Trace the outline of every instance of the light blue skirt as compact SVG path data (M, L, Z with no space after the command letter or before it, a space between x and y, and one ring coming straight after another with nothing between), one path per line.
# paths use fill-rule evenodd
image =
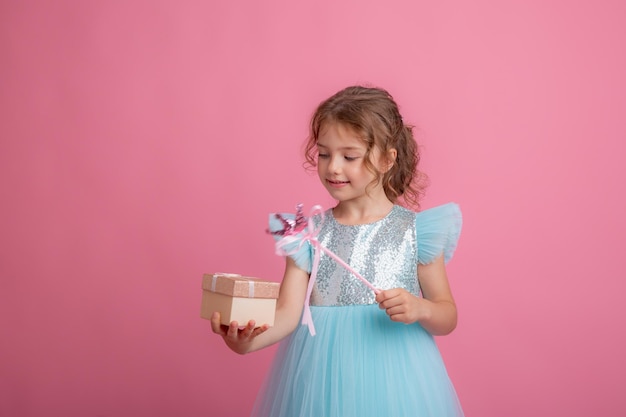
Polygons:
M461 407L433 337L418 324L408 325L393 322L377 304L369 305L330 307L311 307L317 334L311 337L306 326L300 326L279 347L271 369L254 405L252 417L305 417L434 416L441 417L464 416Z

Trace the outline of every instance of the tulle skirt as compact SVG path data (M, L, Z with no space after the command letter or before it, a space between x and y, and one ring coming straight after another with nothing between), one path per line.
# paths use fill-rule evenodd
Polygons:
M306 326L299 326L294 333L281 343L271 369L255 403L252 415L256 417L306 417L433 416L442 417L463 416L462 410L433 337L418 324L408 325L392 322L387 315L375 305L328 307L311 307L317 334L311 337Z

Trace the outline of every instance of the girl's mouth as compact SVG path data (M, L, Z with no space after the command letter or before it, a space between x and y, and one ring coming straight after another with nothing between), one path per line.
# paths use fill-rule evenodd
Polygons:
M349 184L349 181L343 181L333 180L327 179L327 181L331 186L336 187L340 187Z

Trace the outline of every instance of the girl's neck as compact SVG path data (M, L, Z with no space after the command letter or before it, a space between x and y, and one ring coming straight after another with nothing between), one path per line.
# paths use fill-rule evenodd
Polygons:
M392 209L394 205L391 201L385 198L384 200L370 200L365 204L347 201L340 202L333 208L333 217L340 223L346 225L353 225L373 223L387 216Z

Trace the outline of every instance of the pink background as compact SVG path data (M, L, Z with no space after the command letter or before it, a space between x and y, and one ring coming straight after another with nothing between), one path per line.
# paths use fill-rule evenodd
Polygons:
M353 1L215 1L1 2L0 7L0 212L0 416L246 416L275 349L240 357L229 352L199 316L201 275L225 270L279 281L283 265L264 230L268 212L292 209L297 202L331 204L315 177L301 170L301 145L312 109L319 101L346 85L367 82L387 88L401 105L405 119L418 125L424 165L432 181L423 208L454 200L461 205L466 219L460 247L448 270L461 315L458 330L438 341L467 416L621 416L626 414L624 271L625 225L626 80L626 4L622 1Z

